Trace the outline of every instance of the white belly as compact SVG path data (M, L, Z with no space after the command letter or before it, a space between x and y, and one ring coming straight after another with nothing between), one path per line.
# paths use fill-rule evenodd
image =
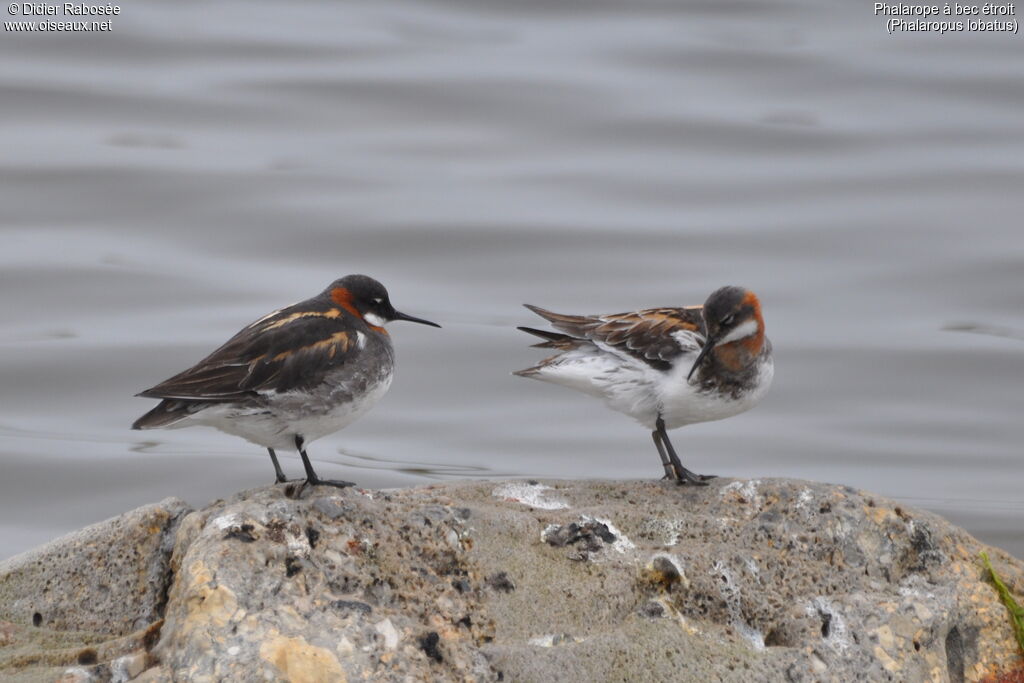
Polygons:
M770 361L762 367L756 385L736 398L700 391L698 386L689 383L686 378L695 357L678 359L670 372L658 371L643 361L610 354L593 348L568 351L555 362L541 368L534 378L569 387L603 399L610 408L630 416L653 431L660 415L669 429L695 423L723 419L749 410L763 398L771 383L774 369Z
M608 406L617 411L628 415L652 428L658 415L659 404L657 387L660 380L664 375L639 360L626 359L590 347L566 352L551 363L540 367L531 377L575 389L584 393L603 399Z
M198 425L210 426L267 448L295 451L295 434L302 435L305 445L340 430L352 423L369 410L384 396L391 384L393 374L387 373L352 400L333 403L323 397L293 392L268 396L271 400L265 408L239 406L230 404L214 404L172 426L179 427Z

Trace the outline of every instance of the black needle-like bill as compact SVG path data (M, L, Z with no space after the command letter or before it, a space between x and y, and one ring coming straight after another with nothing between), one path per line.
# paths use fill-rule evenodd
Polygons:
M687 380L689 381L705 357L715 345L715 340L709 336L692 366L687 376Z
M393 313L393 320L402 320L427 325L438 328L442 327L439 324L423 319L412 316L396 311Z

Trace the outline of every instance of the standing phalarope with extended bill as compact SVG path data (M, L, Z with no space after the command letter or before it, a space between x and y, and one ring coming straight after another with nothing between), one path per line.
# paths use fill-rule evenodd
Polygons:
M309 485L349 486L350 482L322 480L315 473L305 451L305 444L344 428L372 407L387 391L393 378L394 350L384 326L389 321L404 320L439 327L432 322L396 312L383 285L366 275L349 275L334 282L317 296L274 312L250 324L198 364L137 395L163 400L133 424L132 429L173 428L197 425L211 426L267 448L273 463L277 482L286 481L274 449L296 449L301 457Z
M698 475L683 467L669 439L667 430L695 423L723 419L749 410L765 396L773 377L772 347L768 340L758 298L751 291L729 285L713 292L702 306L648 309L627 313L604 315L565 315L526 305L565 334L525 327L517 328L547 340L536 347L556 349L559 353L514 374L563 385L603 399L609 407L632 417L650 429L667 477L681 483L703 484L714 475Z

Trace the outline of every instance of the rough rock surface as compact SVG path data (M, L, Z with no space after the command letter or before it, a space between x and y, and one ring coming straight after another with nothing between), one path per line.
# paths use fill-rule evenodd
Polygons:
M170 498L155 504L141 507L111 520L90 526L63 538L0 563L0 620L20 622L62 631L96 631L122 636L159 620L166 598L166 580L177 524L190 509L183 501Z
M977 560L985 545L936 516L849 488L789 480L713 481L706 487L682 487L660 482L554 482L458 483L394 491L318 488L297 494L291 485L249 491L181 517L182 505L171 502L138 510L93 528L132 581L113 581L111 559L79 533L0 566L0 678L18 680L216 681L475 680L549 681L660 680L729 681L976 681L1019 670L1022 662L1007 615ZM1024 594L1024 562L987 547L996 569L1017 596ZM134 521L158 512L147 536ZM47 622L32 625L38 604L46 607ZM68 569L52 574L62 556ZM114 584L118 600L103 595ZM123 548L145 548L129 556Z

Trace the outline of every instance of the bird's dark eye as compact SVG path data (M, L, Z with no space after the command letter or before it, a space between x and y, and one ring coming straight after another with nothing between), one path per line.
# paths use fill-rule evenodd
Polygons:
M734 322L735 318L735 314L730 314L721 320L721 324L726 326L730 325Z
M381 304L383 301L383 299L379 297L373 299L373 302L377 304Z

